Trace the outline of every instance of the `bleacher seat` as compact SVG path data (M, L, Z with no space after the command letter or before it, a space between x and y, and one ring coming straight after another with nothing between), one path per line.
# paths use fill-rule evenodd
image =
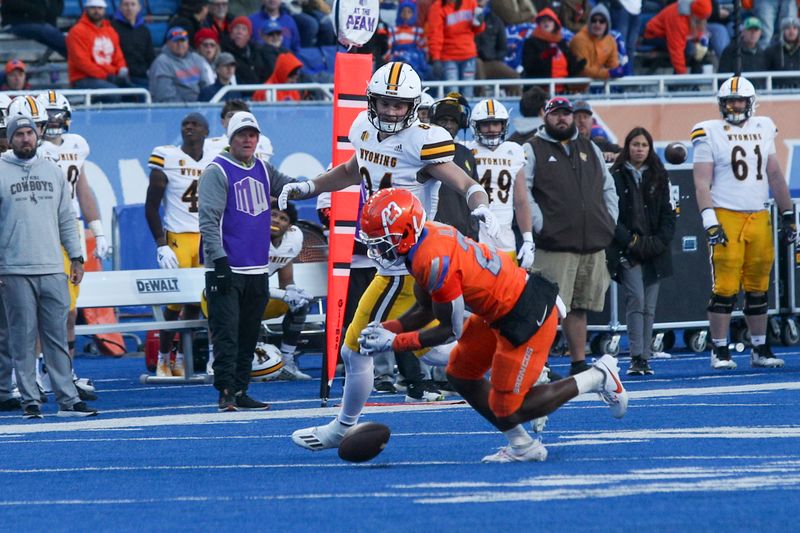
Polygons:
M316 73L326 71L328 70L324 55L322 51L319 47L306 47L300 49L299 59L302 61L308 71L312 73Z
M82 15L83 9L81 0L64 0L64 9L61 15L64 17L77 19Z
M166 32L168 29L168 25L166 21L160 22L152 22L146 25L150 31L152 40L152 42L154 47L159 48L164 45L164 40Z
M179 0L146 0L145 13L152 15L169 17L173 15L177 12L179 5Z
M322 46L321 49L325 59L327 69L330 73L334 73L336 55L339 47L336 45Z

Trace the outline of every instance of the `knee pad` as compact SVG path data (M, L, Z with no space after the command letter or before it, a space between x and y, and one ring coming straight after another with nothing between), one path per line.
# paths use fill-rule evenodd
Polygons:
M731 314L736 300L736 296L723 296L713 293L712 294L707 309L710 312L724 314Z
M763 315L767 313L768 303L768 295L764 292L745 292L744 303L744 309L743 311L746 316Z

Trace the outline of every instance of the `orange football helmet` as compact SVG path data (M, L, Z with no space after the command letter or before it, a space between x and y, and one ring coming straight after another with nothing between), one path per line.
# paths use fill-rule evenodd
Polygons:
M426 213L419 199L406 189L387 188L380 190L366 201L363 208L360 223L360 236L367 248L367 255L385 269L396 266L417 242L426 220Z

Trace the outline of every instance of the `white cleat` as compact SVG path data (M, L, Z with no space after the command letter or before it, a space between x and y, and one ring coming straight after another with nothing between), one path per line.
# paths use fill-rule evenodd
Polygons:
M710 360L712 369L732 370L737 368L737 363L731 359L729 348L726 345L721 347L712 347Z
M344 432L339 432L336 426L341 426L344 430L349 429L341 424L335 419L327 425L300 429L292 433L292 441L297 445L308 450L317 451L328 449L337 448L343 439Z
M534 440L530 445L522 448L518 448L510 446L501 447L496 453L486 456L482 459L482 463L501 463L524 462L544 462L547 458L548 452L544 445L538 440Z
M774 368L783 367L785 363L783 359L778 358L774 356L769 346L765 345L760 345L753 348L751 352L751 367Z
M311 376L303 372L299 369L294 361L286 362L280 372L277 378L279 380L294 381L296 380L301 381L312 380Z
M599 395L602 401L609 405L613 417L617 418L621 418L625 415L628 405L628 394L621 382L619 375L619 370L617 361L613 356L606 354L594 363L593 367L601 371L604 375L604 380Z

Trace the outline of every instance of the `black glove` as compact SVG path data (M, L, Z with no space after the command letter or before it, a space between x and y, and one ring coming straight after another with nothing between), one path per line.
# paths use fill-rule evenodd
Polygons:
M713 246L718 245L726 246L728 239L721 225L713 225L706 229L707 237L709 245Z
M226 294L231 284L232 272L228 262L227 257L222 257L214 261L215 267L215 271L206 273L206 279L207 289L209 293L220 294Z
M790 210L782 212L780 235L784 243L788 245L797 244L798 241L797 226L795 222L794 212Z

